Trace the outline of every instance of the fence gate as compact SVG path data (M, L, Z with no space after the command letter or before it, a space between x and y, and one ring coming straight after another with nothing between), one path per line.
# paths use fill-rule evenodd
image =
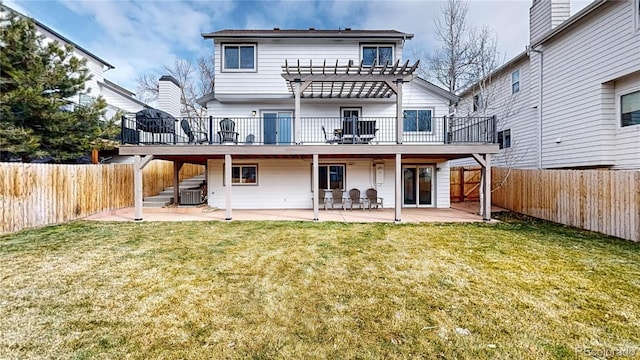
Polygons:
M450 198L451 202L478 201L480 200L481 168L477 167L452 167L450 171Z

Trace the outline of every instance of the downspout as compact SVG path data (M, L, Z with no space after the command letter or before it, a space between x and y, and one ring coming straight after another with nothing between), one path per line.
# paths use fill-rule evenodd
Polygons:
M539 54L540 58L539 67L539 83L538 106L537 104L539 117L538 122L539 127L538 138L538 169L542 169L542 155L543 139L542 135L543 129L543 73L543 51L541 50L532 49L528 44L526 48L528 56L531 52L535 52Z
M538 168L542 169L543 142L543 81L543 52L540 50L533 50L539 53L540 57L539 80L539 101L538 105L539 109L539 139Z

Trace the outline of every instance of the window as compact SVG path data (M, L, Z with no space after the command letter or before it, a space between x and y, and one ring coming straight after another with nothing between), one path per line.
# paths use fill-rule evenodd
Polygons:
M383 65L387 63L393 63L393 47L390 45L362 45L362 55L363 65L372 66L374 62L378 65Z
M482 98L481 94L475 94L473 98L473 111L475 112L480 110L481 108L482 110Z
M640 90L632 93L621 96L621 125L622 127L634 125L640 125Z
M331 164L333 165L319 165L319 188L327 190L336 189L345 189L345 166L343 165Z
M640 0L635 0L634 9L634 13L636 30L640 31Z
M426 131L432 131L431 110L403 110L403 129L405 132Z
M237 71L256 70L255 62L256 63L256 45L223 45L223 65L224 70Z
M257 185L257 176L258 174L257 165L232 165L232 172L231 176L232 180L232 185ZM226 176L223 175L223 181ZM223 174L224 174L224 165L223 167ZM224 180L222 184L224 185Z
M510 148L511 144L511 140L510 129L506 129L498 132L498 141L499 149Z
M518 69L511 74L512 94L518 93L520 88L519 71Z

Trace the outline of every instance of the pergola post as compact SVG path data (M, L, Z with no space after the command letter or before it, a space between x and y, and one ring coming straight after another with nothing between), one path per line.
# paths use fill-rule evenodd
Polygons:
M318 205L319 197L319 191L325 191L319 189L319 158L318 154L313 154L313 169L312 173L313 179L313 201L314 221L319 221L319 203Z
M133 171L134 169L134 221L141 221L143 218L142 210L143 204L143 184L142 169L153 159L153 155L147 155L143 158L139 155L135 155L134 158Z
M402 156L399 152L395 156L395 217L394 222L401 222L402 195L402 191L401 187L402 183L402 176L401 178L402 170Z
M300 102L301 94L301 84L300 79L296 79L292 84L294 92L294 132L295 130L294 136L294 140L295 144L301 144L301 120L300 116L301 100Z
M229 154L225 154L225 168L224 166L225 172L224 176L225 178L225 205L226 215L225 220L232 220L232 211L231 207L232 199L232 156Z
M175 205L179 205L179 173L183 165L183 163L178 161L173 161L173 202L171 202Z
M402 104L403 100L403 93L402 91L403 79L397 79L396 84L396 124L397 122L396 129L397 131L396 136L396 140L397 144L402 144L403 128L403 108Z

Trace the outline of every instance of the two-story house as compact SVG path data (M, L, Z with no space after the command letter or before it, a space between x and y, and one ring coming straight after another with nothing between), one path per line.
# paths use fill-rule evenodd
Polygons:
M461 116L476 115L496 115L498 119L498 140L501 151L494 158L494 165L521 168L577 168L640 169L640 0L615 1L599 0L593 2L570 17L569 0L534 0L530 9L530 40L525 51L503 65L481 83L476 84L463 93L456 112Z
M336 205L336 199L330 200L336 190L348 198L351 189L358 189L363 198L368 189L374 189L386 208L395 208L393 221L401 221L401 209L409 207L449 208L449 160L472 155L486 169L491 169L490 155L499 151L495 141L495 118L448 119L449 106L457 101L458 97L414 75L418 64L403 60L403 46L413 35L393 30L283 30L277 28L270 30L225 30L203 34L204 39L213 39L216 87L214 92L199 99L199 103L207 108L209 118L159 119L155 126L146 121L155 119L129 118L123 130L133 134L131 144L120 148L120 154L136 155L136 218L142 218L140 169L152 158L171 160L178 164L189 161L207 165L208 205L226 210L227 219L232 219L232 209L263 209L284 208L313 209L313 219L320 219L324 198L331 205ZM489 193L484 199L485 218L490 218ZM485 171L485 178L489 184L490 171Z

